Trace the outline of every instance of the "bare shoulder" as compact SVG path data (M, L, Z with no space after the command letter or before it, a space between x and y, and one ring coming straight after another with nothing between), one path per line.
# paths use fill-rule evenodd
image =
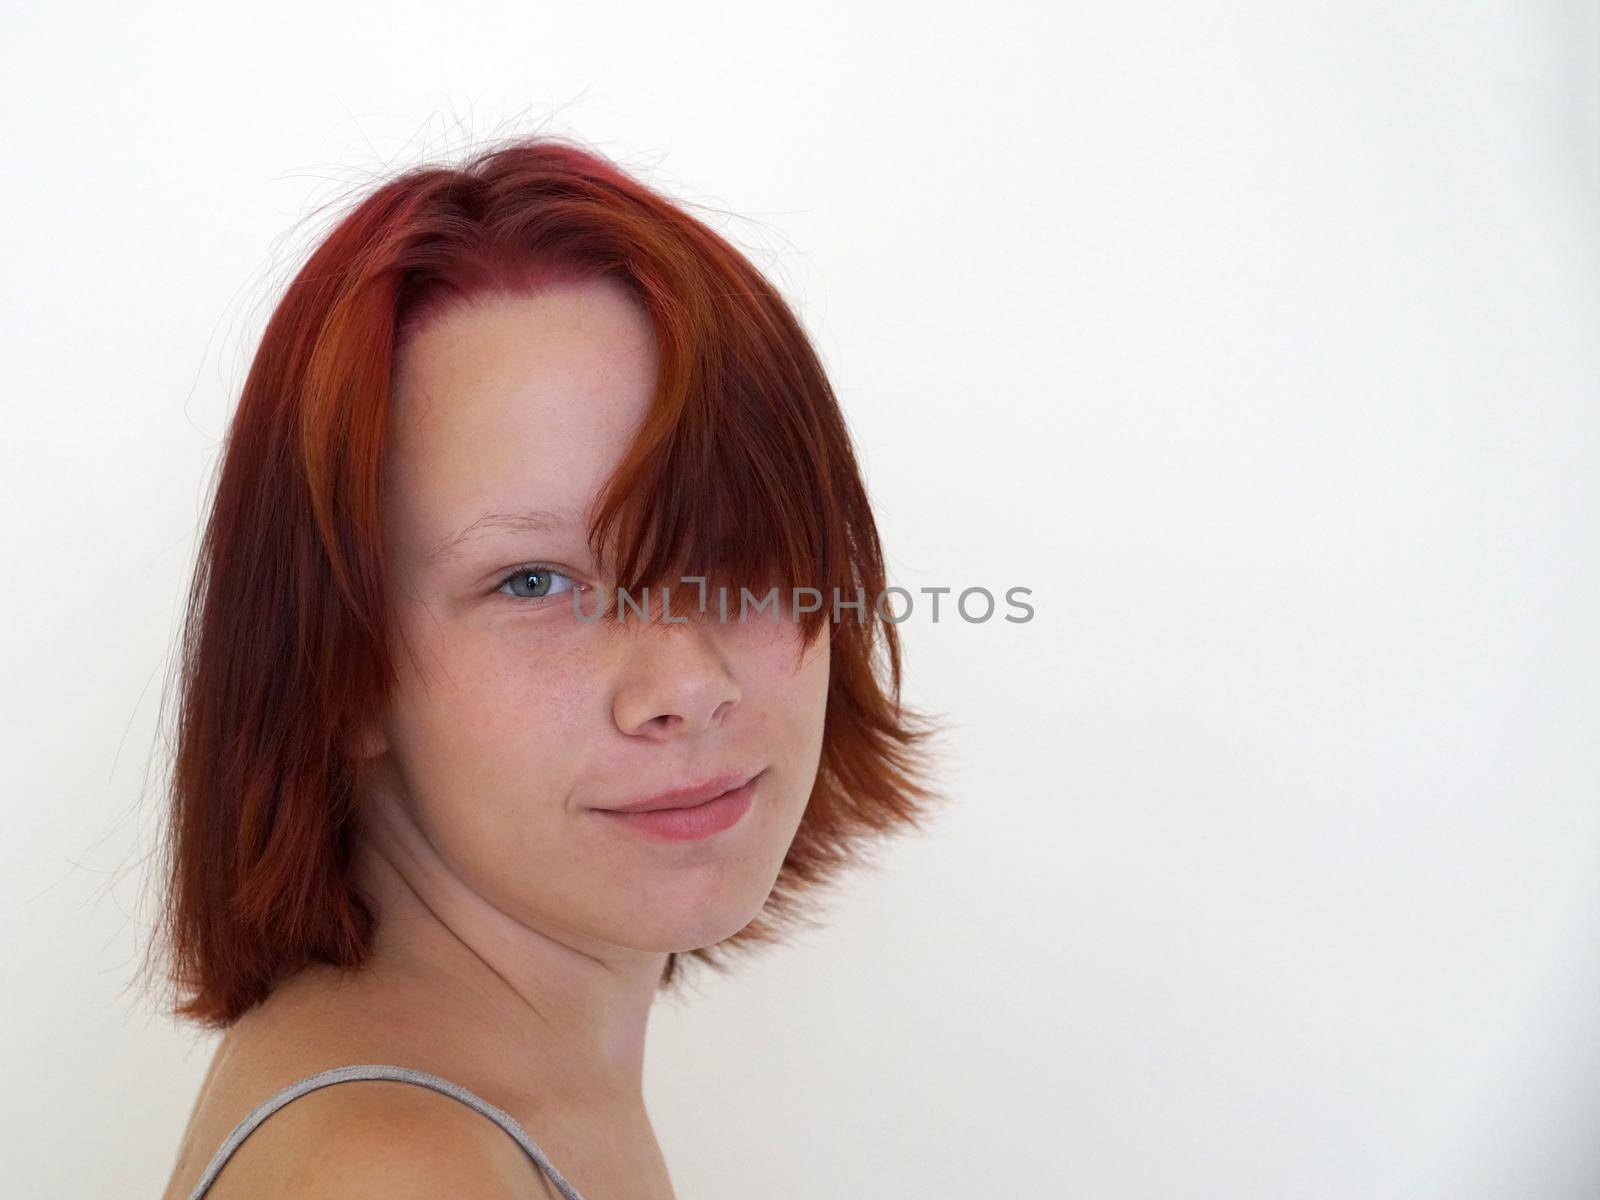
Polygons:
M540 1170L500 1125L453 1099L409 1084L356 1079L301 1096L266 1120L239 1150L253 1149L251 1167L235 1176L239 1196L294 1197L309 1200L409 1200L448 1195L468 1200L542 1200L548 1193ZM228 1169L223 1170L208 1200L230 1200Z

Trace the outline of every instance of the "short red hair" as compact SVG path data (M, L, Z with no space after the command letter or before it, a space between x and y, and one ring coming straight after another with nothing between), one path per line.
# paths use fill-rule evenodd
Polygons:
M826 595L867 601L833 627L823 746L817 782L764 910L733 938L688 954L720 969L720 950L776 941L782 925L806 919L801 897L856 862L873 839L922 822L939 796L928 786L926 746L936 724L900 705L901 653L896 628L875 609L885 575L877 529L838 402L805 332L777 290L724 238L596 153L565 139L542 137L497 143L457 167L415 167L376 188L339 221L286 288L256 350L231 425L187 603L159 929L178 1015L220 1029L265 998L279 980L312 961L357 968L369 953L376 915L349 879L359 828L360 769L340 751L350 733L379 717L394 677L380 528L380 485L396 353L427 321L480 295L523 293L557 279L612 278L626 285L649 313L660 353L657 386L637 439L606 486L589 533L597 553L617 548L617 582L634 594L691 566L717 577L816 587ZM831 603L800 619L808 644L834 615ZM680 955L669 954L662 984L673 981Z

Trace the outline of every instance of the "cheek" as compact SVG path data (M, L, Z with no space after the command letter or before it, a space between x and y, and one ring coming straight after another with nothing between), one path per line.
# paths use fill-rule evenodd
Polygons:
M582 855L574 856L572 802L584 792L585 750L595 742L594 714L601 685L592 655L527 625L506 622L444 633L436 631L427 647L418 647L418 665L404 672L391 711L392 749L402 791L397 798L450 869L474 891L509 913L553 912L569 923L581 923L582 913L571 906L584 892Z
M734 634L746 707L745 719L757 725L778 743L773 749L794 759L800 765L820 747L825 711L830 669L829 646L826 632L799 658L801 646L799 632L793 625L787 625L788 634L780 636L767 632L739 632Z
M391 708L392 746L404 746L417 785L426 792L439 788L449 794L502 788L518 782L525 789L530 778L542 780L545 794L570 787L599 685L590 656L581 648L558 639L536 637L537 630L490 624L478 629L434 635L430 641L417 644L419 666L404 671Z

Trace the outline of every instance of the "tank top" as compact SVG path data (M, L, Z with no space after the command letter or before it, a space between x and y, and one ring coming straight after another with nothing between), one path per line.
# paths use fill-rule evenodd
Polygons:
M331 1068L291 1083L262 1102L234 1127L207 1166L187 1200L202 1200L223 1167L242 1142L272 1113L300 1096L323 1087L352 1080L395 1080L426 1087L458 1100L494 1121L512 1136L567 1200L583 1200L580 1194L552 1165L542 1150L512 1116L459 1085L416 1069L382 1064L361 1064Z

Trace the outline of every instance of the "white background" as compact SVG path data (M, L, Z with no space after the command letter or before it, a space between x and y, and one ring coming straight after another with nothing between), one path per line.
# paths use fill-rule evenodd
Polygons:
M157 711L212 468L254 338L312 234L370 181L485 138L543 128L581 138L672 195L732 213L721 226L793 300L816 339L856 434L898 585L1034 589L1030 624L907 621L908 700L948 714L947 817L839 890L826 925L654 1016L647 1093L680 1197L704 1200L841 1196L1568 1198L1600 1195L1600 109L1600 12L1575 0L1203 4L358 4L17 6L8 16L0 94L5 103L3 532L9 576L3 604L3 1104L0 1151L10 1196L159 1195L212 1045L129 987L151 914L139 908L156 809Z

